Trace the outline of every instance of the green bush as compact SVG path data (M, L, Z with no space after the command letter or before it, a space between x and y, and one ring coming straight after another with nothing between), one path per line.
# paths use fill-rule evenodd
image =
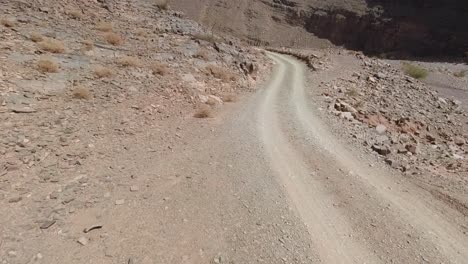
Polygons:
M428 75L428 71L425 69L419 66L408 63L403 63L403 69L406 74L416 79L423 79L427 77Z

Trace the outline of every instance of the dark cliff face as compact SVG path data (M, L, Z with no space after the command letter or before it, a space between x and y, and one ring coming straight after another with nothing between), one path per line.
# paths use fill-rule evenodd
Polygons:
M463 56L468 50L468 0L367 0L368 8L367 13L359 14L352 11L338 8L325 10L312 7L302 12L289 15L291 21L303 20L305 29L320 37L326 38L336 44L371 53L393 53L397 55L430 56Z

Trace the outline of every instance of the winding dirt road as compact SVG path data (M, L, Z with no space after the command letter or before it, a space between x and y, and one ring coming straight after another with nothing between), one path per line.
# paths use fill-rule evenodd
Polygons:
M433 263L465 263L468 259L468 239L450 214L455 214L421 190L408 183L398 175L381 168L375 169L368 167L365 161L357 159L359 153L354 153L341 144L328 132L326 127L314 113L313 107L307 104L304 88L304 69L301 63L287 57L269 54L277 64L274 76L263 97L259 113L259 129L266 151L275 173L285 188L301 219L307 227L314 250L323 263L387 263L393 261L400 263L428 262Z
M180 135L180 144L173 145L170 150L159 153L145 150L161 142L150 137L140 141L127 141L127 151L114 151L112 164L123 165L119 174L132 176L132 184L145 187L138 196L128 190L128 183L115 184L115 191L127 204L117 206L113 203L103 203L102 207L84 209L65 224L76 227L70 234L81 234L83 229L98 221L103 225L103 232L89 233L90 243L85 247L77 247L75 240L63 240L55 232L45 232L42 236L26 241L24 247L42 252L47 263L144 263L332 263L467 263L468 257L467 219L464 215L450 208L399 174L379 165L371 167L370 158L339 140L339 135L332 134L307 95L307 89L314 89L320 82L345 76L354 66L341 62L333 69L312 73L310 85L305 88L305 66L290 57L268 53L276 65L270 82L247 100L228 106L216 118L203 120L188 118L173 127Z

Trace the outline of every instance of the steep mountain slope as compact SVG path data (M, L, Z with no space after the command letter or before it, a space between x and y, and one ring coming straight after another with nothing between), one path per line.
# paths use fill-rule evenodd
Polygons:
M190 16L218 30L228 29L234 33L252 40L258 40L272 44L290 46L312 46L323 45L324 41L319 41L317 37L327 39L338 45L344 45L350 48L375 53L389 52L399 55L451 55L461 57L468 49L468 33L465 29L468 15L468 2L457 0L443 1L427 0L423 1L379 0L356 0L350 1L336 0L326 1L304 0L257 0L253 1L201 0L194 1L188 0L174 0L172 4L176 8L185 11Z

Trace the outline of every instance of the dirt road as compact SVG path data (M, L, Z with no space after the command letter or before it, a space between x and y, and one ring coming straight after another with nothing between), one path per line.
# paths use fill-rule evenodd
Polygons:
M461 229L452 221L458 217L449 216L452 212L433 199L425 192L412 186L399 176L382 168L376 169L369 167L365 160L356 158L360 153L354 153L341 144L328 132L326 126L314 115L313 106L307 105L303 82L304 74L302 65L286 57L271 54L278 66L264 98L260 113L260 128L265 148L275 173L279 177L298 213L306 225L314 248L322 261L326 263L374 263L395 261L399 263L420 262L464 263L468 256L468 239Z
M307 91L304 85L305 66L291 58L275 54L268 54L276 63L270 82L253 96L243 101L227 107L214 118L204 120L189 118L165 127L164 133L178 133L179 141L168 149L154 144L165 144L149 131L147 137L130 139L115 149L112 159L104 163L97 163L95 171L114 175L111 181L103 178L107 190L96 189L92 197L106 197L103 203L85 208L74 214L59 227L55 226L23 241L21 251L27 253L10 263L24 263L38 254L45 263L282 263L465 263L468 258L467 220L464 216L409 182L406 178L379 165L372 167L368 157L345 144L329 131L325 122L318 117L316 107L307 100ZM313 89L321 82L348 73L339 67L312 75L314 79L308 89ZM83 235L83 229L98 223L102 228ZM87 245L79 245L76 241L85 235ZM139 190L129 191L129 186L140 186Z

